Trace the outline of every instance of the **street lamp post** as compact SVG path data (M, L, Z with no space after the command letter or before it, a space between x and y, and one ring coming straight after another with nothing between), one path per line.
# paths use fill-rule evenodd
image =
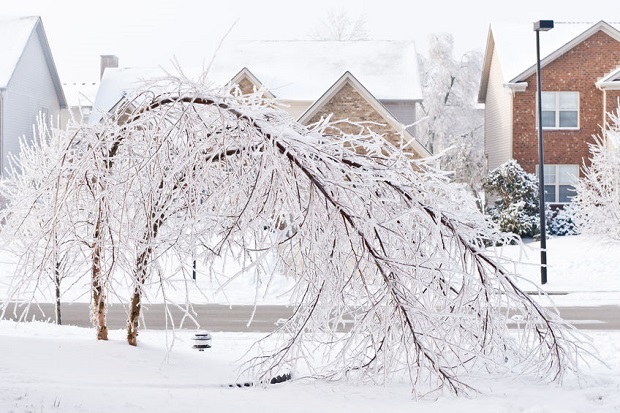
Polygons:
M537 107L538 113L537 117L538 127L538 136L539 168L538 172L539 180L539 199L540 221L541 257L541 284L547 284L547 278L546 229L544 186L544 151L543 138L542 115L542 89L541 74L540 49L539 32L551 30L554 26L554 20L541 20L534 23L534 30L536 33L536 46L537 58L536 62L537 84Z

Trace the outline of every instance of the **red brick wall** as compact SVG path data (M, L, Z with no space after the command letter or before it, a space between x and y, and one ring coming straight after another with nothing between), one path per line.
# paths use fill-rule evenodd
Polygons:
M618 108L620 104L620 91L607 91L607 112L611 112L615 114L617 114Z
M581 164L590 157L588 143L593 141L592 136L601 134L605 109L603 103L603 92L595 87L595 82L620 64L620 43L603 32L597 32L542 69L542 91L578 91L580 101L579 130L544 130L545 164ZM536 74L527 78L528 87L526 91L516 93L513 102L513 156L526 171L534 174L538 158L538 137L536 127ZM608 92L607 103L607 110L617 107L616 98L620 95Z

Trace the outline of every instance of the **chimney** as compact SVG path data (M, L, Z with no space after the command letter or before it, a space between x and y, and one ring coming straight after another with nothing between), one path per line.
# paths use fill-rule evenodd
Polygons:
M117 68L119 60L117 56L115 55L101 55L100 58L100 79L101 79L103 75L106 68Z

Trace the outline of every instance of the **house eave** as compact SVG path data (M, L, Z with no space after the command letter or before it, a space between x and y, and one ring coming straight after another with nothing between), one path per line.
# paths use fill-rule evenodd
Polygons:
M513 93L526 91L528 84L527 82L507 82L509 83L504 83L503 86L508 89Z
M620 81L605 81L603 82L597 82L596 85L598 89L603 90L612 91L616 91L620 90Z

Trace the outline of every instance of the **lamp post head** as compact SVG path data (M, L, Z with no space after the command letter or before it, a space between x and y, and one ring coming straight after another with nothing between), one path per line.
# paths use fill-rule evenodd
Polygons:
M540 21L534 22L534 31L548 31L554 28L554 21L552 20L538 20Z

